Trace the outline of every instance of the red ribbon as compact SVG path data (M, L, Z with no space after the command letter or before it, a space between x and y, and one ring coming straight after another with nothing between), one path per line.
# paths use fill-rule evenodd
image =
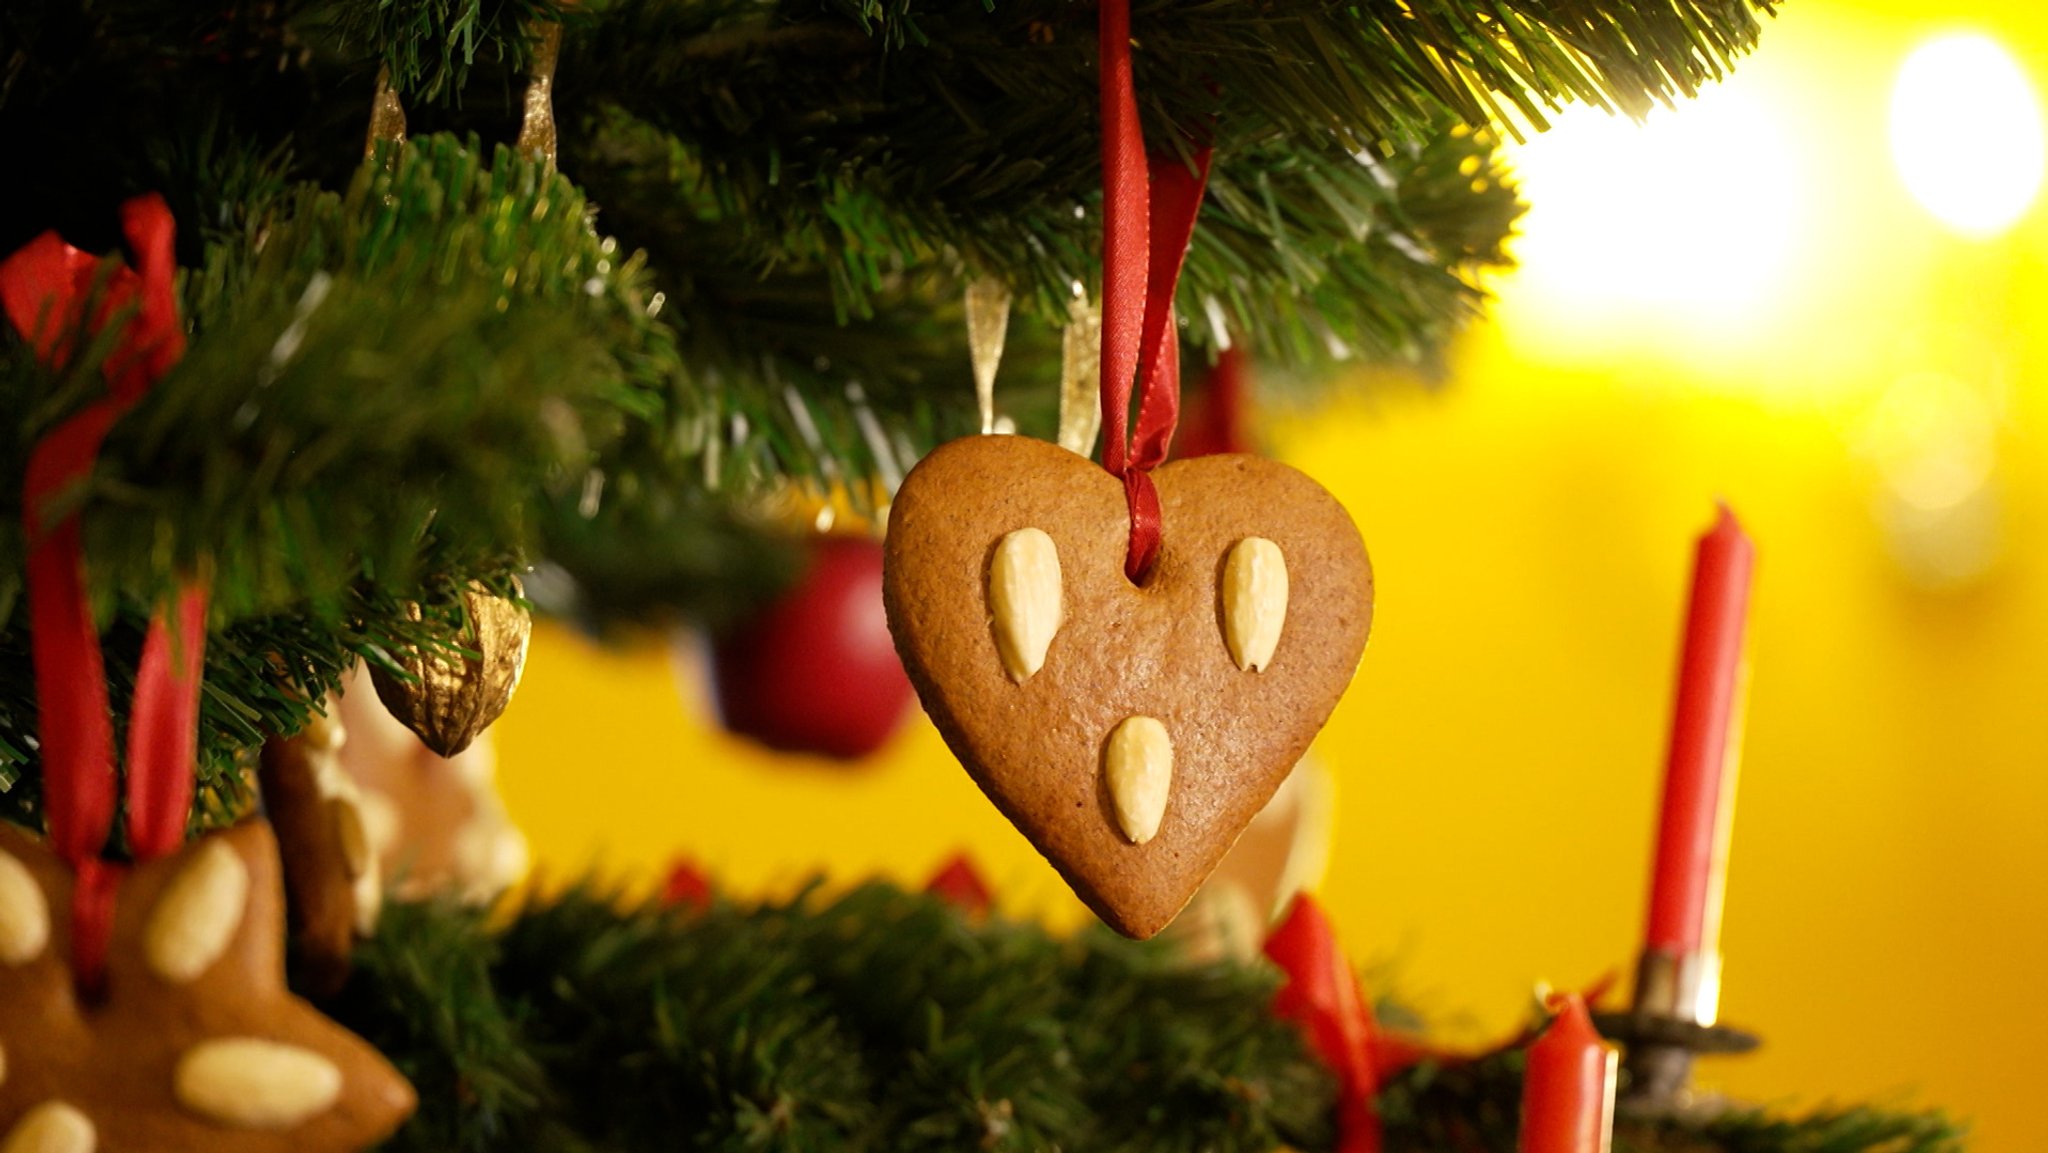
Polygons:
M933 875L927 884L925 892L943 899L961 911L972 916L985 916L992 908L993 894L968 855L962 852L954 855Z
M703 912L713 906L715 895L709 877L692 859L680 858L673 863L664 884L661 901L664 905L694 913Z
M1181 460L1208 455L1252 452L1246 411L1248 386L1246 357L1241 346L1223 350L1206 376L1202 388L1188 405L1184 406L1173 456Z
M120 265L103 279L98 310L88 324L84 311L100 280L100 261L46 232L0 264L0 306L49 367L63 369L85 335L123 319L119 342L103 366L110 393L57 425L31 451L24 484L23 515L28 544L27 589L37 690L46 823L52 847L76 870L72 931L74 969L82 985L101 984L119 869L99 858L112 830L117 801L113 733L100 644L86 592L81 530L75 509L51 523L42 516L45 503L88 478L108 429L184 352L185 340L176 315L174 225L163 199L151 194L122 205L122 224L140 271ZM128 735L128 841L138 861L171 852L182 844L192 794L207 595L203 582L192 580L153 614L139 664Z
M1382 1146L1382 1128L1375 1101L1379 1085L1379 1070L1375 1058L1377 1026L1357 978L1337 944L1332 926L1319 906L1305 893L1298 895L1284 920L1269 937L1263 951L1289 978L1275 997L1275 1014L1302 1027L1315 1050L1340 1081L1338 1107L1339 1153L1378 1153Z
M1146 154L1135 97L1128 0L1102 0L1099 7L1104 213L1101 374L1100 393L1105 433L1104 467L1124 482L1132 522L1125 574L1134 582L1142 582L1156 558L1161 534L1159 501L1148 471L1164 462L1178 416L1179 352L1173 305L1177 283L1204 194L1212 152L1205 143L1195 150L1193 170L1172 154ZM1134 380L1140 384L1136 430L1130 428L1130 403Z

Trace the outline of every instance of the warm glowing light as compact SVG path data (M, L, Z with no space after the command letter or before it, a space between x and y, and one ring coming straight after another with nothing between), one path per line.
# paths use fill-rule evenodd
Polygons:
M1808 184L1781 118L1751 92L1723 86L1675 109L1658 108L1642 124L1581 107L1515 152L1514 165L1530 208L1514 250L1522 271L1502 289L1504 315L1531 314L1515 326L1578 356L1645 341L1721 347L1768 322L1773 302L1784 293Z
M1857 431L1856 441L1862 455L1877 468L1877 515L1892 553L1906 576L1927 589L1962 588L1992 570L2004 546L1997 445L2005 407L1995 386L1973 386L1948 375L1924 372L1903 375L1878 397Z
M2017 62L1994 40L1977 34L1954 34L1931 40L1912 52L1901 67L1892 93L1891 138L1893 155L1904 184L1918 202L1949 227L1969 236L1988 237L2008 229L2032 204L2044 175L2043 121L2035 93Z

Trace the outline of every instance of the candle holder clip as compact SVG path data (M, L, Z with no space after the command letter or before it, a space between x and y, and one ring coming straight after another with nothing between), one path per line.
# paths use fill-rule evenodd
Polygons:
M1719 1110L1717 1103L1696 1093L1691 1086L1691 1067L1697 1056L1745 1053L1761 1044L1756 1034L1717 1022L1720 980L1720 957L1711 950L1688 953L1645 952L1639 963L1634 1005L1629 1011L1596 1014L1593 1021L1603 1036L1624 1046L1623 1083L1617 1101L1618 1112L1637 1117L1669 1116Z

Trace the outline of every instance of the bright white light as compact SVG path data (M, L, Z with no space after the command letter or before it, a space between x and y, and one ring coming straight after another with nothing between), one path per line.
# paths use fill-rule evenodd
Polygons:
M1576 109L1514 153L1513 166L1530 207L1514 250L1522 272L1502 289L1503 305L1537 314L1528 318L1545 340L1581 354L1641 341L1720 346L1761 328L1784 291L1810 185L1783 121L1762 100L1746 91L1721 86L1675 109L1658 109L1642 124L1586 108Z
M2043 121L2036 96L2022 69L1998 43L1980 34L1954 34L1928 41L1908 55L1895 81L1891 107L1891 140L1894 159L1906 188L1923 207L1957 232L1976 237L1990 237L2010 227L2032 204L2044 175Z

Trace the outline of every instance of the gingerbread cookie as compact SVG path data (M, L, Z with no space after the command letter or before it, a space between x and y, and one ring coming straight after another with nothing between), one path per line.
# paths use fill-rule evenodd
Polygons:
M1298 763L1217 866L1169 931L1192 961L1209 962L1227 958L1246 963L1258 956L1275 920L1291 905L1295 896L1318 885L1328 864L1334 787L1329 771L1311 754Z
M1154 472L1163 526L1159 559L1142 587L1124 576L1130 519L1122 482L1086 459L1050 444L1021 437L985 436L957 440L935 450L906 478L892 506L886 551L885 600L899 653L936 727L979 785L1104 921L1129 936L1150 937L1173 919L1302 755L1350 683L1370 627L1373 582L1363 543L1345 510L1311 478L1276 462L1236 454L1171 463Z
M433 752L387 711L359 668L328 703L331 714L346 726L349 738L339 751L340 765L359 787L368 841L396 897L415 901L450 893L466 903L490 903L526 874L530 856L526 838L513 822L496 788L496 761L493 735L486 730L458 755L447 759Z
M366 822L360 789L342 767L339 751L348 737L336 717L315 715L297 736L267 740L261 752L258 778L267 817L280 844L289 923L298 971L307 989L318 998L339 992L348 974L355 939L373 935L382 905L382 874Z
M0 1149L174 1153L269 1153L356 1150L387 1138L415 1106L412 1088L374 1049L287 992L283 962L284 914L275 843L266 825L252 823L193 842L178 853L143 864L121 881L116 900L104 1000L87 1001L76 990L68 957L74 873L37 839L0 824Z

